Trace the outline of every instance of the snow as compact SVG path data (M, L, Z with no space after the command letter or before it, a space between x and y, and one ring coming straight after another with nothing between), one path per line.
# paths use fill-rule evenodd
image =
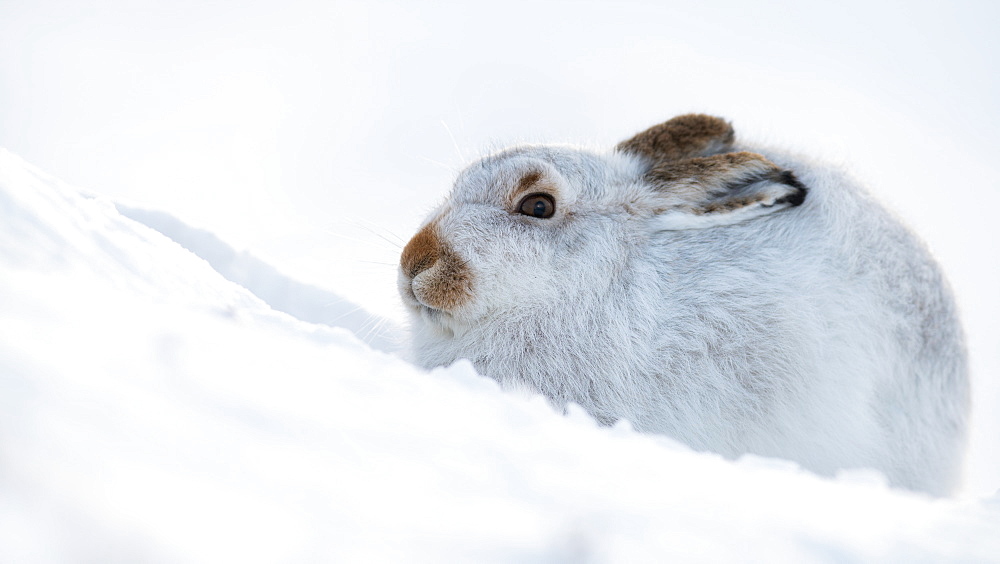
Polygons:
M888 488L877 473L854 472L830 481L799 470L793 463L750 457L734 462L688 449L665 438L636 434L626 424L601 429L581 410L557 414L540 398L505 394L466 363L426 373L357 339L370 322L345 315L309 323L280 312L224 276L270 281L271 298L301 288L269 266L233 255L213 234L187 228L163 212L141 212L65 185L4 150L0 155L0 357L0 561L426 561L583 562L691 560L762 561L1000 561L1000 498L939 500ZM306 293L300 299L318 298L312 311L350 307L327 292ZM185 246L122 214L118 209L182 238Z

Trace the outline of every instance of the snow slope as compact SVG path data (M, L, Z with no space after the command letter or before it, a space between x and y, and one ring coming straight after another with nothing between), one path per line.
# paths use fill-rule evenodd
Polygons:
M206 261L227 279L249 290L272 308L307 322L350 328L372 347L385 352L398 351L402 344L401 329L388 320L379 318L356 305L326 290L291 279L247 252L238 252L213 234L187 225L169 214L159 211L127 206L119 203L115 206L122 215L144 224L163 234Z
M395 335L369 331L371 318L343 315L351 306L330 293L301 294L323 302L283 308L297 314L326 306L340 314L303 321L278 311L230 279L241 279L265 299L283 300L299 286L261 263L239 258L213 236L173 223L168 215L123 208L126 214L171 233L207 261L158 232L123 215L111 201L70 188L0 149L0 561L486 561L519 562L701 561L1000 561L1000 496L977 500L939 500L888 489L878 475L860 472L827 481L781 461L749 458L734 462L690 450L664 438L636 434L624 425L602 430L580 411L557 415L540 399L507 395L465 363L426 373L357 339L362 330L375 345L388 347Z

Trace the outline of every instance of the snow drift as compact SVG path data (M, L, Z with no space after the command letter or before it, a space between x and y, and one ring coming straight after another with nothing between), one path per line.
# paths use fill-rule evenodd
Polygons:
M735 463L688 449L665 438L636 434L625 425L601 429L579 410L557 415L541 399L507 395L464 363L426 373L357 339L373 322L369 316L351 317L349 303L322 291L306 292L261 263L243 261L242 274L223 275L189 249L227 249L209 234L173 226L173 235L188 234L184 246L120 213L113 203L67 186L0 150L0 561L282 561L379 560L406 561L666 561L675 560L1000 561L1000 500L937 500L887 488L875 473L855 472L827 481L781 461L747 457ZM131 216L169 232L169 216L125 210ZM395 340L391 334L372 332L369 340L387 351ZM255 293L229 280L241 278ZM265 299L298 317L276 311Z

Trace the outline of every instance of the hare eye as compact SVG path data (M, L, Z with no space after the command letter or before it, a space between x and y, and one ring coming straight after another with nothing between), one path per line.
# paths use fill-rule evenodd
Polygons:
M553 198L546 194L533 194L524 198L519 205L518 212L522 214L544 219L552 216L555 211L555 203Z

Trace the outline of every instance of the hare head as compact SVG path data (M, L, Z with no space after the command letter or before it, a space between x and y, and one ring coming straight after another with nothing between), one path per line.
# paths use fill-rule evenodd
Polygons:
M487 157L462 171L449 198L411 240L402 253L399 286L405 303L429 329L454 333L501 315L520 317L548 313L592 293L606 291L637 252L636 244L657 231L699 229L743 222L801 204L808 190L793 175L755 152L732 152L733 130L723 119L702 115L682 115L621 143L612 154L598 155L571 148L543 146L516 147Z

